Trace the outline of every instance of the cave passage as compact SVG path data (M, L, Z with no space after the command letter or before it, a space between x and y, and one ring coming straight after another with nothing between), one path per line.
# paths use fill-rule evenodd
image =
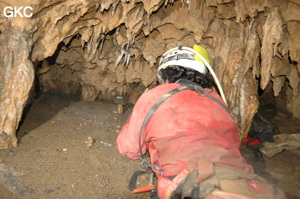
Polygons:
M107 157L116 152L112 150L119 128L125 121L132 107L143 92L158 85L156 76L159 60L163 53L174 47L200 45L207 49L211 60L211 65L222 85L229 108L238 126L241 144L251 130L255 116L260 115L269 124L275 124L281 134L286 136L276 140L288 142L292 135L299 133L300 106L300 56L300 3L295 0L284 1L280 0L239 1L229 0L224 1L210 0L157 0L153 1L143 0L136 1L122 0L66 0L38 1L0 0L0 150L1 158L11 165L16 165L16 170L24 171L24 179L35 188L38 199L47 194L57 194L58 198L68 198L63 192L82 198L87 197L75 191L83 187L81 181L89 184L82 194L89 193L95 197L99 196L97 191L112 186L112 180L107 177L113 175L112 170L123 175L122 180L126 181L125 171L134 168L127 162L121 164L116 153L111 160ZM299 198L299 192L293 185L299 185L299 148L286 144L283 148L273 147L279 151L272 152L274 157L264 157L263 161L254 162L252 157L248 158L260 173L280 185L291 198ZM22 10L29 7L33 14L21 16L16 12L12 17L2 13L7 6ZM96 137L95 147L86 148L85 142L88 136ZM65 171L80 173L81 169L87 175L68 176L66 182L62 177ZM124 183L119 182L119 190L109 197L125 196L128 192L121 188ZM35 183L40 180L51 183L44 187ZM56 184L47 177L55 174L55 180L64 183ZM20 186L19 193L27 193L31 190ZM3 166L11 175L14 171L9 167ZM42 168L50 169L48 173L40 170ZM266 153L268 143L263 146ZM33 170L36 178L29 174ZM82 164L77 170L75 164ZM111 193L103 191L107 197Z

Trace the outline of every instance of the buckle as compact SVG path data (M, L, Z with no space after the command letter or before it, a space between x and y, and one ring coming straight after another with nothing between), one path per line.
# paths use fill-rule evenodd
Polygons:
M150 168L151 170L151 165L147 163L144 159L140 158L141 161L140 164L142 168L146 169L147 172Z

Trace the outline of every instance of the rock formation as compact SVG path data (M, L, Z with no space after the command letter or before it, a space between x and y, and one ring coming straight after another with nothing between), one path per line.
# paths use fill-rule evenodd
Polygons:
M129 96L129 102L134 103L139 95L147 88L151 88L157 85L156 71L159 58L166 50L180 45L189 46L196 44L204 46L209 52L213 67L223 87L231 111L239 126L241 140L247 135L252 119L259 106L259 97L258 90L271 90L273 97L285 99L285 109L300 118L299 76L300 68L299 62L300 44L300 0L242 0L238 1L228 0L151 0L64 0L39 1L35 0L0 0L0 44L1 48L0 59L1 70L0 85L0 136L0 148L6 148L11 144L16 147L15 133L35 77L36 81L43 92L81 93L83 100L93 101L97 98L111 99L117 96ZM11 14L13 10L19 11Z
M10 145L17 146L17 140L15 136L15 132L18 126L18 124L22 116L24 106L26 103L31 88L33 84L34 76L34 70L32 62L28 59L31 47L31 41L27 37L27 35L15 30L11 30L11 29L0 34L0 61L1 65L0 69L1 73L0 80L0 114L0 148L8 148Z

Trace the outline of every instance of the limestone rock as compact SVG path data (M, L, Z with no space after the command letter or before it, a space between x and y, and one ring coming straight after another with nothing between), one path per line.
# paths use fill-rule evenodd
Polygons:
M93 101L97 98L98 94L98 92L96 88L94 86L90 85L83 85L82 88L81 99L84 101Z
M179 45L190 46L197 44L206 47L212 60L211 64L223 87L229 106L239 127L241 140L245 137L258 106L259 96L257 90L273 89L269 97L283 98L287 103L285 108L295 116L300 117L299 73L300 31L300 0L283 1L251 0L214 0L192 1L159 0L149 1L107 0L103 1L89 0L66 0L36 1L0 0L1 9L6 6L32 6L33 17L28 18L19 16L6 18L1 10L0 22L1 52L0 56L1 70L0 85L1 89L0 106L0 132L6 132L14 146L16 144L15 133L34 78L36 76L43 92L81 93L84 100L94 100L98 98L112 99L117 95L128 96L132 104L146 88L151 88L157 85L156 71L159 58L166 51ZM37 63L35 75L32 62Z
M6 138L1 141L0 148L8 148L10 145L17 146L17 139L15 134L25 106L34 80L34 71L32 62L28 58L31 47L31 42L25 34L15 30L10 29L3 31L0 35L0 74L1 74L0 81L0 134L6 134Z

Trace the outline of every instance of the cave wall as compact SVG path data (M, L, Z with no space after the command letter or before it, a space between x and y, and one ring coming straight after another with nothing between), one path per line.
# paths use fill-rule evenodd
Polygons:
M68 94L80 92L83 100L93 101L98 98L112 98L118 95L129 96L129 103L134 103L140 94L147 88L151 88L157 85L156 71L159 58L166 50L180 45L189 46L196 44L204 46L209 52L212 61L212 65L222 85L231 111L239 127L241 140L246 136L253 117L259 106L257 90L272 85L272 96L277 97L284 95L287 102L286 109L300 119L299 75L300 69L299 63L300 37L300 0L242 0L238 1L228 0L183 0L179 1L171 0L155 0L151 1L141 0L107 0L103 1L73 0L30 1L6 0L0 0L1 13L0 20L0 35L5 41L12 32L17 32L27 43L27 48L11 49L9 43L1 42L1 48L9 49L0 55L1 74L5 74L18 64L8 61L9 52L14 53L21 53L26 56L18 59L23 60L27 70L34 71L42 92L60 92ZM2 90L0 98L1 110L10 114L0 114L0 131L9 135L15 140L15 135L22 108L26 103L26 99L23 95L29 92L33 83L23 84L22 89L16 90L9 84L17 85L22 83L17 81L13 82L12 77L7 77L12 83L1 77L0 84ZM31 6L33 15L30 17L5 17L2 11L5 6ZM15 96L21 96L22 100L16 98L12 103L18 103L18 106L6 106L5 101L14 97L3 95L4 91L14 93ZM32 72L23 73L22 81L32 82ZM36 65L29 64L28 59Z
M9 148L10 145L17 146L17 140L13 133L16 131L19 122L22 116L24 105L25 105L31 88L33 84L34 76L33 63L28 59L31 46L31 42L28 36L18 31L10 30L7 32L0 33L0 64L1 62L0 73L0 112L0 148ZM1 65L4 64L5 62L5 66Z

